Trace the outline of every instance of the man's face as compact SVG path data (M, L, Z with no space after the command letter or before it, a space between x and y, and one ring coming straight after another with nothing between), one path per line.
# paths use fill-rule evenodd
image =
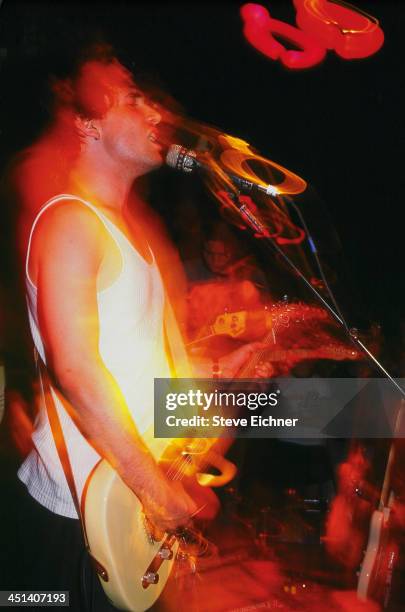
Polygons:
M121 163L123 170L133 171L139 176L160 166L163 162L162 147L159 143L157 126L161 120L161 116L134 83L127 78L114 92L114 98L111 106L100 121L102 143L105 151L115 163Z
M205 242L203 252L206 263L209 269L216 274L226 274L226 270L231 261L232 254L230 250L222 240L209 240Z

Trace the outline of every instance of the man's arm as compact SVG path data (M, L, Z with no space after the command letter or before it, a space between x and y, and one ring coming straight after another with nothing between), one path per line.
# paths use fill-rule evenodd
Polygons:
M73 408L72 416L83 434L101 455L109 461L126 483L140 499L153 520L163 527L174 527L183 523L196 508L191 500L181 488L173 495L172 486L160 470L138 433L121 390L101 358L98 347L99 329L96 278L105 254L107 241L111 239L102 224L93 213L78 204L73 203L47 211L36 230L32 254L38 292L38 313L40 329L44 340L48 365L59 388Z

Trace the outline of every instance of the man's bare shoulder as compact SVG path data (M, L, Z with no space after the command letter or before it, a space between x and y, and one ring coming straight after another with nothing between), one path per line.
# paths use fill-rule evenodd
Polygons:
M38 220L35 230L36 233L44 233L51 234L61 231L83 233L90 235L94 233L98 234L106 231L103 223L96 213L89 207L79 201L72 198L71 200L65 200L55 203L46 210L44 210Z
M63 241L74 239L78 241L92 239L97 240L105 235L106 230L101 220L94 211L84 204L76 200L72 199L59 202L54 204L42 213L38 220L35 230L36 237L47 238L51 239L56 236Z
M36 225L32 238L29 267L31 277L35 283L40 269L58 269L66 274L71 270L76 274L83 275L93 274L100 264L104 256L108 238L108 233L103 223L94 211L87 206L73 199L55 204L41 214Z

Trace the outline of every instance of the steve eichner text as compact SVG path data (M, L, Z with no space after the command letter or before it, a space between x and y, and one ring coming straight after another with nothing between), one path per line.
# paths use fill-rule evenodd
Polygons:
M166 410L174 410L180 406L186 406L199 407L206 411L211 407L215 406L219 407L223 406L246 407L250 410L254 410L260 407L272 406L273 407L277 405L279 398L280 390L271 393L221 392L217 390L209 393L191 389L186 392L180 393L168 393L166 396Z

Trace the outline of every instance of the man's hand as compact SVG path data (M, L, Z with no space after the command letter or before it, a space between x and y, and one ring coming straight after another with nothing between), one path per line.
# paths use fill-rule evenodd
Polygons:
M255 378L268 378L273 377L275 373L275 369L271 362L267 361L259 361L257 365L255 367Z
M170 482L163 478L159 483L154 485L154 498L149 494L143 496L141 501L143 505L145 515L148 521L159 531L173 531L188 524L196 513L198 509L192 498L188 495L180 481Z

